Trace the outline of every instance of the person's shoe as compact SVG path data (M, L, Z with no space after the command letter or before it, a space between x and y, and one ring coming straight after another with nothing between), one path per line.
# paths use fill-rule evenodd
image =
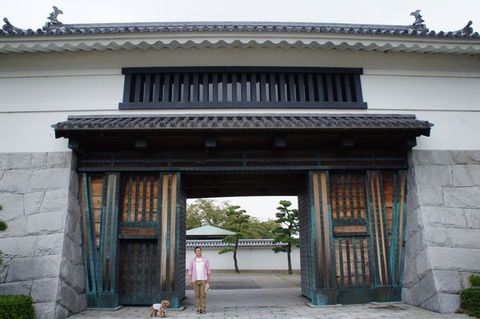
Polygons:
M205 314L206 314L206 310L204 309L202 309L202 313Z
M202 312L202 310L201 309L197 309L196 312L197 314L201 314Z

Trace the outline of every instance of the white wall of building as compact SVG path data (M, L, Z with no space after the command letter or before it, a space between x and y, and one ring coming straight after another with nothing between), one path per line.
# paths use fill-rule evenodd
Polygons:
M364 99L368 104L368 110L359 112L384 113L414 113L420 119L434 123L431 137L418 139L417 149L480 149L480 140L474 132L480 133L480 95L477 91L480 86L480 58L466 55L424 54L412 54L302 49L166 49L162 50L132 50L101 52L2 54L0 61L0 152L21 152L62 151L67 150L66 141L55 139L51 125L66 119L68 115L113 114L145 114L223 113L227 110L204 110L118 111L118 103L122 101L123 83L122 67L147 66L186 66L230 65L363 67L362 83ZM317 113L323 110L247 109L228 111L229 112L271 112ZM332 110L328 113L353 112L348 110L342 111Z
M288 270L287 255L286 253L276 253L270 248L242 248L238 250L237 255L238 265L240 270ZM209 259L212 270L234 270L233 253L218 254L221 248L214 248L202 247L203 255ZM300 270L300 249L294 247L291 254L292 268L294 270ZM190 260L194 257L193 250L187 250L186 264L188 268Z

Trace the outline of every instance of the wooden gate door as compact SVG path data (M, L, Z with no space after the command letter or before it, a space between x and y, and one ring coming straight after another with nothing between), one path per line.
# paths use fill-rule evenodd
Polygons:
M387 301L400 300L401 296L406 212L406 171L373 171L346 173L321 171L310 173L304 196L299 196L302 236L301 235L302 287L303 294L311 298L313 304L360 303L374 301Z
M119 283L120 302L125 305L146 305L158 302L163 299L169 299L172 307L179 307L185 292L185 250L186 200L183 194L179 172L162 174L126 174L123 179L122 192L122 197L119 228L120 250Z
M120 305L148 305L163 299L169 299L172 307L179 307L185 293L185 250L186 200L183 194L180 173L140 174L128 174L108 173L106 174L81 174L80 195L82 210L82 224L83 256L85 270L87 301L89 307L114 307Z

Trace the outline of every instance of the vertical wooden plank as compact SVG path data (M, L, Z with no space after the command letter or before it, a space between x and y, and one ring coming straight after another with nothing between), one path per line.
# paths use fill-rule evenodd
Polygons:
M190 102L189 98L190 92L190 75L189 73L185 73L183 76L183 93L182 97L181 102L186 103Z
M135 202L134 217L134 221L135 223L138 222L139 218L139 200L140 202L139 193L140 187L139 182L139 178L141 178L137 175L135 178Z
M398 206L399 208L399 234L398 245L397 270L397 274L396 281L398 285L402 285L403 280L403 271L405 252L404 246L406 227L405 229L407 214L406 196L407 188L407 172L403 170L398 172L399 178L399 183L400 193Z
M223 73L222 76L222 102L227 102L229 101L228 96L228 83L229 83L228 79L228 75L227 73Z
M200 91L199 84L199 75L198 73L194 73L193 76L193 97L191 98L191 102L199 102L199 89Z
M345 94L346 94L345 98L345 102L353 102L352 99L351 89L350 75L342 75L343 79L344 79L345 89Z
M276 80L276 74L272 73L270 73L269 76L269 81L270 97L269 102L278 102L279 100L279 93L277 96L276 89L276 85L277 87ZM278 90L280 90L279 88Z
M250 83L251 85L250 90L251 102L257 102L257 77L256 73L251 73L250 78Z
M163 272L162 263L162 259L163 241L162 243L163 238L162 234L163 226L163 173L160 173L158 177L157 186L158 189L157 194L157 207L156 214L157 236L157 248L156 269L157 273L156 280L156 288L157 294L162 290L162 270ZM159 299L160 297L159 293L157 296Z
M343 241L342 239L338 239L339 250L339 254L340 260L339 258L340 270L340 288L344 288L345 286L344 266L344 261L343 259L344 251L342 243Z
M166 270L167 266L167 243L168 221L168 202L169 180L169 174L162 174L162 205L161 242L161 267L160 265L161 277L160 282L162 291L166 291L167 278L167 274Z
M170 93L170 73L169 75L168 73L164 75L163 88L162 101L163 103L170 102L171 98Z
M350 239L346 239L345 242L346 257L347 275L347 285L348 287L352 287L352 278L351 259L351 250L350 252L351 247L350 243Z
M214 102L218 102L218 73L213 73L212 78L212 101Z
M141 94L143 83L143 76L140 74L134 76L135 82L134 98L134 102L142 102L141 98Z
M146 74L145 76L144 95L143 102L151 102L152 94L152 89L151 84L152 86L151 77L153 77L149 74Z
M289 98L287 98L283 101L288 102L295 103L297 99L296 94L295 85L295 81L294 74L290 73L289 75L288 73L288 90Z
M241 98L240 100L242 103L247 102L247 74L245 73L241 73Z
M147 177L145 176L143 176L142 183L143 188L142 205L142 217L141 224L144 228L146 225L146 212L147 194Z
M279 82L278 86L279 90L279 102L283 103L287 102L287 91L285 78L285 74L283 73L279 73Z
M161 101L160 96L161 88L160 75L158 74L157 73L154 77L154 86L153 97L152 102L157 102L157 103Z
M346 225L346 222L349 218L349 213L347 207L347 196L346 191L347 189L345 181L345 174L342 174L340 178L341 180L342 197L343 215L343 220Z
M123 102L125 103L132 102L130 97L131 97L132 79L132 75L130 74L125 74L124 89Z
M334 102L333 88L333 84L332 75L328 74L327 74L325 78L326 82L327 92L327 97L326 101L330 102Z
M317 85L316 90L317 88L318 100L320 102L325 102L329 100L327 99L325 99L324 92L324 84L325 86L323 79L322 74L316 74Z
M335 215L336 219L337 222L341 222L343 218L341 213L342 213L341 209L340 208L340 195L339 176L337 175L332 175L332 179L334 180L335 186L335 198L336 216Z
M337 95L337 101L339 102L343 102L343 97L342 86L341 75L337 74L335 76L335 84Z
M232 73L232 103L236 103L238 102L237 99L237 75L236 73Z
M170 219L171 217L170 224L170 239L171 237L170 244L170 265L169 269L170 273L169 276L170 280L170 284L169 288L173 291L175 287L174 288L175 280L175 263L176 241L176 214L177 192L177 175L175 172L171 177L170 196L171 194L170 201Z
M359 278L358 259L358 251L357 253L358 246L357 242L358 243L357 239L354 238L352 241L353 249L353 259L354 265L355 283L355 287L358 288L359 286Z
M357 174L355 174L355 185L356 191L355 189L356 194L357 210L357 219L359 224L363 219L361 211L362 210L361 205L361 196L363 196L362 192L360 190L361 185L359 179L363 178Z
M383 184L381 176L381 173L378 173L376 179L376 192L377 192L376 196L378 208L381 235L382 257L382 261L383 265L382 269L384 273L383 276L385 283L383 284L389 284L388 268L388 264L387 260L388 256L387 245L387 223L385 213L384 201L383 192Z
M305 103L306 99L305 88L305 83L304 76L301 72L300 74L298 74L297 88L299 95L298 93L297 100L301 103Z
M318 267L317 281L320 288L326 288L326 281L324 276L325 272L323 242L322 238L324 238L321 225L320 208L319 185L317 173L313 173L311 178L313 178L313 191L314 205L315 227L316 232L315 241L317 250L316 263Z
M261 73L260 78L260 101L262 102L266 102L270 100L272 99L270 98L268 98L268 92L266 84L266 75L265 73Z
M308 74L307 76L308 92L308 103L309 101L311 103L315 101L315 97L314 86L313 76L312 74Z
M155 194L154 181L154 176L150 176L150 199L149 211L148 220L150 225L153 225L154 219L154 198Z
M202 92L203 98L202 96L201 102L205 102L206 103L210 101L209 92L209 75L208 73L204 73L202 76L203 94Z
M362 277L363 287L367 287L367 285L366 268L367 268L365 256L365 249L364 247L367 242L367 240L366 239L362 239L360 242L361 260L362 273Z
M355 224L355 212L354 197L357 195L355 194L354 193L354 187L355 187L354 183L354 179L353 174L349 174L348 176L347 174L348 180L349 202L349 206L350 222L353 224Z

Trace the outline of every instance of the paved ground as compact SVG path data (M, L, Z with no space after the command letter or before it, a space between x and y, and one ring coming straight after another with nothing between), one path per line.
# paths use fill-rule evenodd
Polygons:
M301 319L314 318L324 318L339 319L343 318L360 319L375 319L379 318L398 319L412 319L417 318L426 319L447 318L451 319L470 318L464 315L454 314L443 315L401 303L372 303L361 305L343 305L316 307L310 307L306 298L302 297L299 286L300 280L298 275L289 276L277 273L272 274L250 273L239 276L235 274L221 273L215 273L212 289L208 296L207 314L199 315L195 313L193 291L187 290L185 304L186 308L181 311L167 311L167 318L203 318L207 319L216 318L225 318L248 319L259 318L263 319L278 318L297 318ZM148 307L126 307L116 311L107 311L89 310L71 317L75 319L119 319L148 318ZM255 288L243 289L238 289L252 284ZM221 288L226 287L230 289L225 291Z

